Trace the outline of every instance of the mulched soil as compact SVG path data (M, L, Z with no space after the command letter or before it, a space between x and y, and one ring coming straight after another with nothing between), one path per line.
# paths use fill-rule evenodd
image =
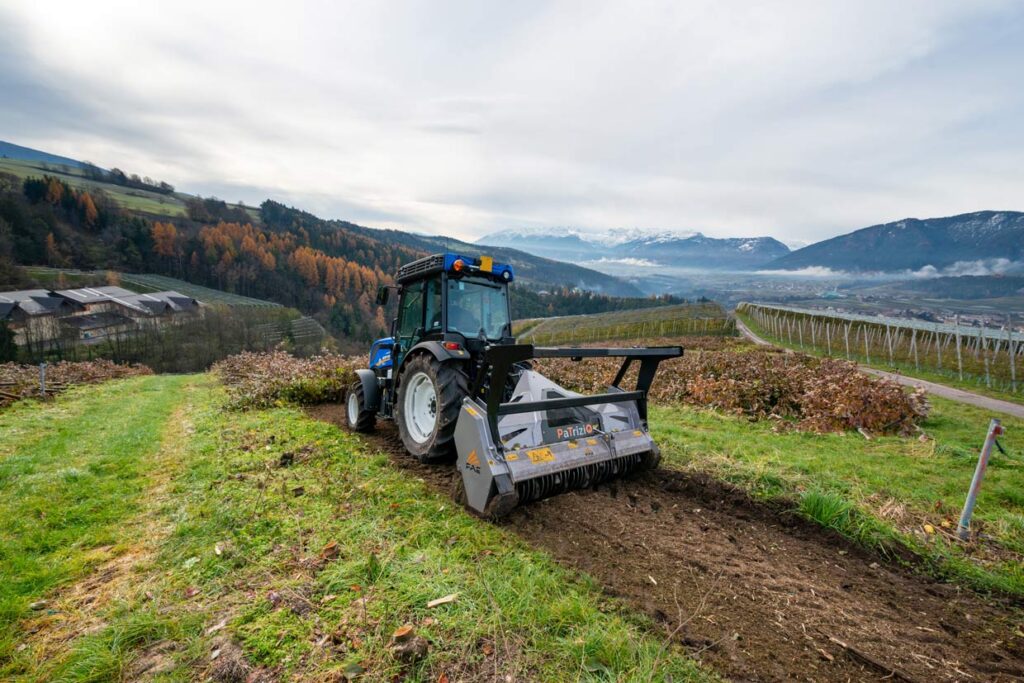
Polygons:
M520 508L498 523L566 565L590 574L610 594L653 617L668 637L688 649L693 656L733 680L772 681L791 680L1024 681L1024 619L1018 605L930 579L855 546L831 532L777 508L751 500L745 493L710 478L662 469L589 490L567 494ZM404 452L393 427L382 423L372 441L390 454L395 465L412 472L440 490L449 491L453 474L450 466L422 466ZM313 417L344 425L344 407L327 405L309 409Z

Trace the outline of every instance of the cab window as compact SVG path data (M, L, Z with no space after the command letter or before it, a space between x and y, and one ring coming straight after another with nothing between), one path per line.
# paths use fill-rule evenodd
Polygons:
M422 327L423 315L423 282L418 282L403 287L399 313L398 334L400 338L408 339L414 336L416 330Z
M425 301L425 317L426 325L424 326L427 333L441 331L442 319L442 296L441 281L439 277L426 282Z

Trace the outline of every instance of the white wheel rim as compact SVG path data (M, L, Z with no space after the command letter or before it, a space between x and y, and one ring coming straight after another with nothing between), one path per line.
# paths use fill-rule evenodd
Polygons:
M349 395L347 405L348 419L351 426L356 426L358 421L359 411L359 401L355 391L351 391Z
M403 409L407 431L411 438L418 444L425 443L433 433L437 417L437 393L433 383L429 376L422 372L417 372L410 379L406 389Z

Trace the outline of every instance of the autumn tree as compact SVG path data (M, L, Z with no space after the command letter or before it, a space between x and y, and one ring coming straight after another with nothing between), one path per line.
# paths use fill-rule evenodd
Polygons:
M83 191L78 197L78 202L84 224L90 228L95 228L99 215L97 208L91 196L87 191Z

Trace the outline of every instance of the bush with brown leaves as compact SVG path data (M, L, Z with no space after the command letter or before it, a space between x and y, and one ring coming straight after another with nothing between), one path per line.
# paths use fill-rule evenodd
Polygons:
M46 386L48 395L60 392L74 385L98 383L120 378L153 374L152 370L144 365L134 364L119 364L103 359L99 360L77 362L63 361L47 364L46 371ZM0 408L24 398L38 398L40 394L40 369L38 365L25 365L13 363L0 364Z
M699 350L663 363L650 392L651 400L662 403L678 402L715 408L757 419L777 419L780 425L815 432L833 432L858 429L874 434L910 434L927 415L929 408L922 389L909 394L893 381L870 377L860 372L855 364L841 360L816 358L801 354L785 354L758 349L744 352L729 350ZM537 369L565 387L584 393L601 392L611 381L620 363L613 359L577 363L567 359L548 359L537 363Z
M288 404L303 405L342 401L349 385L355 380L354 370L366 363L364 358L330 354L305 358L297 358L283 351L263 353L246 352L228 357L214 364L211 368L228 388L230 406L237 408L249 408Z

